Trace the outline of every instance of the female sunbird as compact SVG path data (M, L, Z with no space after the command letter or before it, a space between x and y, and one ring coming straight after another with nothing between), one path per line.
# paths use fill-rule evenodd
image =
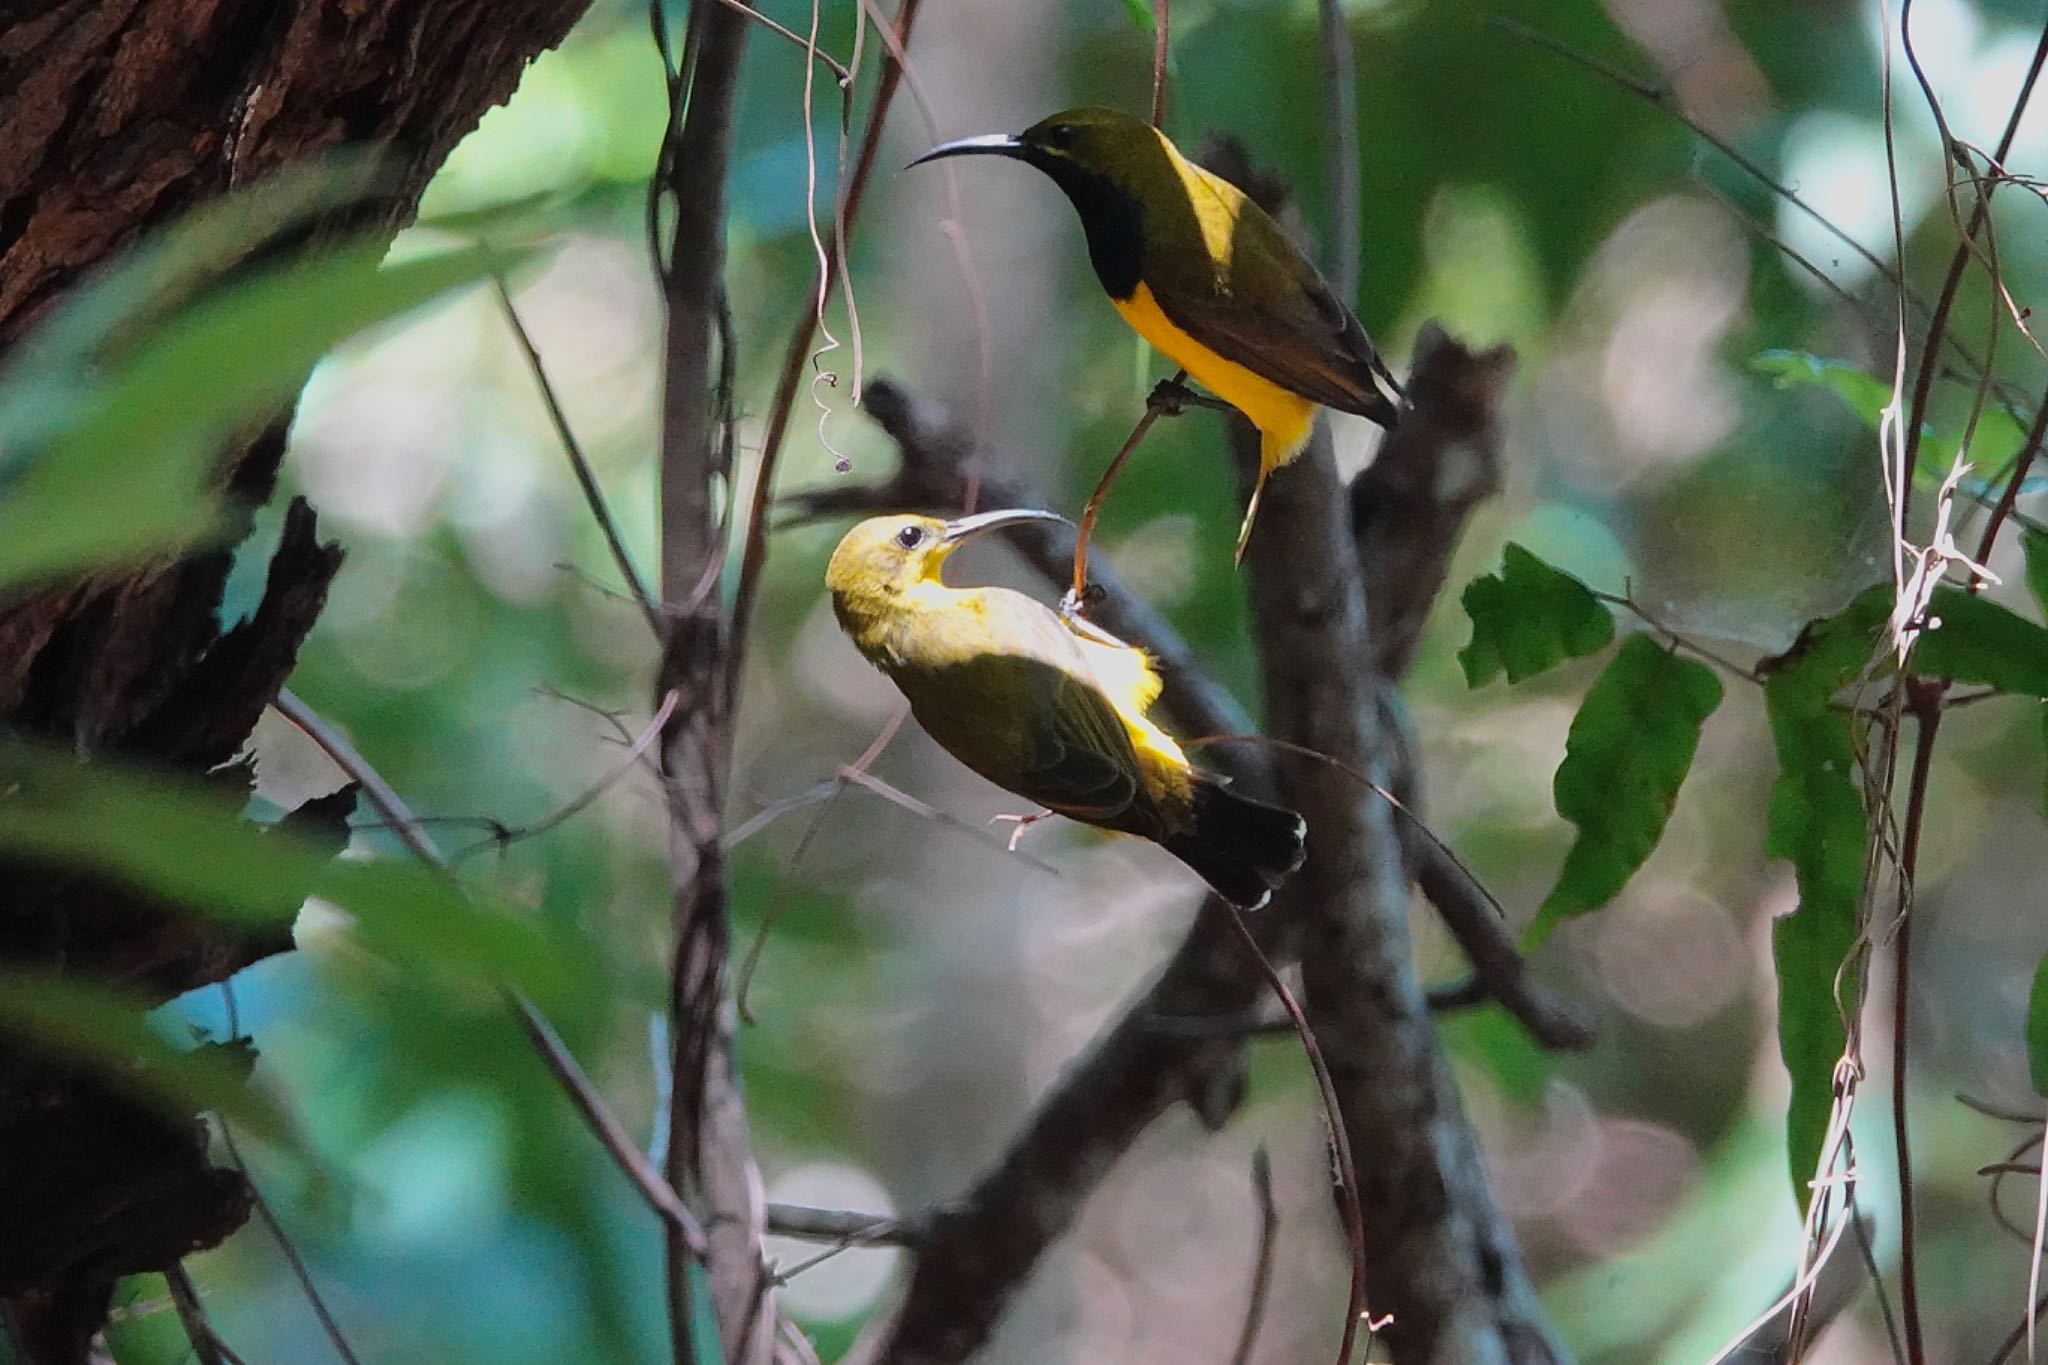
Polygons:
M1352 312L1268 214L1234 185L1188 161L1164 135L1140 119L1109 109L1080 108L1051 116L1018 134L969 137L933 148L911 165L957 155L984 154L1016 158L1046 173L1069 198L1081 221L1094 271L1116 309L1137 333L1256 425L1261 434L1261 467L1236 546L1241 559L1268 475L1297 456L1308 440L1318 405L1358 414L1391 430L1398 415L1380 380L1397 396L1401 390Z
M1085 624L1071 625L1042 603L1008 588L952 588L941 581L941 567L964 540L987 530L1035 520L1064 520L1049 512L1002 510L946 521L911 514L868 518L846 534L830 560L826 577L838 621L863 655L896 682L927 734L966 766L1002 788L1077 821L1154 840L1189 866L1222 896L1244 909L1257 908L1304 857L1305 822L1296 813L1240 797L1191 765L1178 743L1145 715L1162 686L1145 653Z

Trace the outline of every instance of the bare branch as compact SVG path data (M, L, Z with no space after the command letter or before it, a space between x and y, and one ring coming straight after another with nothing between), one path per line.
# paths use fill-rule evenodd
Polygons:
M821 1209L782 1203L771 1203L766 1206L767 1231L780 1236L838 1243L844 1245L884 1245L915 1246L923 1235L917 1220L850 1211Z
M517 311L503 276L493 275L493 283L501 308L518 342L586 502L604 536L614 564L657 640L665 636L666 626L631 559L590 464L574 434L537 349Z

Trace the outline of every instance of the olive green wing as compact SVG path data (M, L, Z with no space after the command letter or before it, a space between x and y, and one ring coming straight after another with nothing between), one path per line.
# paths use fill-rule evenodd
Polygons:
M1050 695L1034 730L1035 748L1019 778L1016 790L1052 810L1081 821L1143 833L1155 822L1146 818L1149 805L1142 792L1137 758L1124 724L1099 689L1062 672L1050 671Z
M1246 201L1231 231L1229 260L1216 274L1200 275L1161 261L1157 270L1148 260L1145 281L1166 318L1196 341L1280 387L1325 406L1362 415L1391 428L1396 411L1380 382L1398 394L1398 387L1357 319L1267 214Z

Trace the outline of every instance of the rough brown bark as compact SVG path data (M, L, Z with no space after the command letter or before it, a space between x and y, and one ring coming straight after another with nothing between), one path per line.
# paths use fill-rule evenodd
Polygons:
M0 358L87 273L185 211L287 165L342 147L379 148L384 172L371 192L312 231L393 232L410 217L429 175L488 107L509 95L529 59L561 38L586 5L584 0L23 0L0 11ZM46 737L87 755L138 761L245 791L252 774L231 762L284 681L341 559L319 540L310 508L293 504L257 615L224 633L216 616L230 556L218 549L0 601L0 732ZM248 1190L238 1174L211 1166L199 1125L136 1106L82 1073L15 1048L0 1048L0 1313L36 1361L85 1360L118 1275L163 1267L230 1234L248 1214ZM0 869L0 965L89 973L157 1001L221 980L246 963L289 947L289 934L236 934L94 879L16 865ZM265 433L222 456L222 485L243 510L269 498L283 450L286 414ZM354 795L348 791L306 806L290 822L339 848Z

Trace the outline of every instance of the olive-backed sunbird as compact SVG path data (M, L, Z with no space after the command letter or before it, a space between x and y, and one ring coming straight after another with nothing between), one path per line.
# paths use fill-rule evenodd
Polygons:
M1297 456L1308 441L1318 405L1361 415L1390 430L1397 421L1396 404L1381 387L1401 391L1357 319L1273 219L1236 186L1191 162L1151 124L1117 111L1084 107L1051 116L1020 133L971 137L937 146L910 164L961 155L1000 155L1023 161L1048 175L1070 200L1082 223L1092 266L1115 308L1136 332L1254 424L1261 433L1261 467L1237 543L1240 558L1268 475Z
M1215 891L1243 909L1257 908L1304 857L1305 824L1297 813L1240 797L1192 766L1179 744L1145 714L1162 688L1146 653L1085 624L1071 624L1038 600L1002 587L954 588L941 581L942 565L966 539L990 529L1036 520L1064 520L1044 511L1002 510L946 521L911 514L870 518L851 528L831 556L826 577L837 619L861 653L894 681L928 735L969 768L995 784L1073 820L1155 841L1199 874Z

